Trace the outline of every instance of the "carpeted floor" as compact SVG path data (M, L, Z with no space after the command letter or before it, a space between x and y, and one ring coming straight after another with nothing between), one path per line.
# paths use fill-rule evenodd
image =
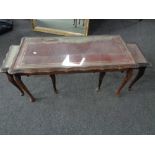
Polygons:
M59 75L57 77L57 86L60 92L58 95L54 94L50 78L46 76L32 77L24 77L23 80L37 99L36 103L30 103L27 97L21 97L15 87L11 85L3 74L0 75L0 134L155 134L155 68L154 70L155 62L155 20L144 20L140 22L137 20L92 20L90 27L90 34L120 34L126 42L135 42L141 47L146 58L152 63L153 67L147 70L145 75L135 86L131 92L124 89L120 97L116 97L114 93L120 82L124 74L118 73L108 73L104 79L101 91L98 94L95 90L98 80L98 74L96 73L81 74ZM53 35L42 33L32 31L30 20L14 20L14 30L0 36L0 64L1 64L10 45L15 44L19 44L22 37L25 36L51 36Z

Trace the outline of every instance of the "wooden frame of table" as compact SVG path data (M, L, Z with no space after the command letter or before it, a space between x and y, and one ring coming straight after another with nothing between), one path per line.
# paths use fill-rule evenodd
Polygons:
M130 44L126 45L120 36L92 36L94 37L81 38L83 37L78 38L70 37L65 38L61 37L43 38L24 38L21 42L20 47L14 47L10 48L11 52L13 49L17 51L12 60L8 60L10 55L7 56L6 60L3 64L1 69L7 76L10 82L19 89L22 95L24 95L24 92L28 94L32 103L35 99L21 79L21 76L42 75L49 75L52 81L55 93L58 93L56 86L56 74L81 73L95 72L99 72L98 92L99 91L104 77L107 72L115 72L113 71L125 72L126 74L117 90L116 91L116 95L120 96L120 93L123 88L132 77L134 69L139 69L138 73L132 81L129 86L129 90L131 90L132 86L144 75L145 69L149 64L144 57L140 51L136 44ZM54 56L54 48L61 50L60 46L68 49L67 54L69 53L72 57L72 61L67 64L72 66L60 66L60 62L61 64L68 60L66 55L63 53L57 54L56 52ZM81 58L84 58L80 55L85 55L85 64L80 66ZM79 55L79 49L87 51L85 54L81 53ZM11 61L11 65L6 66L5 62ZM42 53L40 49L45 49L45 46L48 50ZM111 50L114 54L109 56L108 50ZM45 64L45 60L50 62L54 65ZM93 53L93 48L99 53L100 54ZM31 61L35 64L29 66ZM52 45L52 48L46 45L50 45L54 44L54 46ZM92 49L88 48L93 44ZM58 61L54 64L52 63L56 60ZM100 46L104 49L101 50L99 46ZM42 54L46 54L45 58ZM38 54L37 58L34 56ZM74 53L71 52L75 49ZM107 51L105 53L101 51ZM120 54L120 49L122 50ZM43 57L44 61L42 62ZM52 50L53 52L51 56Z

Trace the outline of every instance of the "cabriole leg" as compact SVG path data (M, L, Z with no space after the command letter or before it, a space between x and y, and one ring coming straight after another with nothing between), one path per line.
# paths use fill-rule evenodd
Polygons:
M20 92L22 97L24 94L24 92L20 86L18 86L18 85L15 80L14 81L13 75L6 73L8 79Z
M30 101L33 102L35 101L35 99L28 89L22 81L19 75L13 75L13 77L17 84L27 93L30 98Z
M133 69L129 69L128 71L127 69L126 75L123 80L121 84L117 90L116 93L117 96L119 96L121 91L125 85L131 78L133 74Z
M105 76L105 72L100 72L99 75L99 79L97 91L99 91L104 77Z
M56 79L55 74L51 74L53 75L50 75L51 80L52 80L54 92L55 92L57 95L58 91L56 87Z
M130 91L133 85L144 75L146 67L140 67L138 70L138 74L136 76L130 84L128 88L129 92Z

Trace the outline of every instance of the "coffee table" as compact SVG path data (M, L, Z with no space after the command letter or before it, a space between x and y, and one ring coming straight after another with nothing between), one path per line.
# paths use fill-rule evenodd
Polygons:
M1 72L5 72L10 82L17 87L20 91L23 96L24 92L28 94L31 102L35 101L35 99L21 79L21 76L40 75L49 75L52 80L53 86L55 93L58 93L56 86L56 74L76 73L91 72L100 72L99 77L98 90L100 90L101 84L106 72L111 72L115 71L126 72L126 75L123 79L119 87L116 92L116 95L120 95L121 90L125 85L131 78L133 74L133 69L140 69L136 77L129 86L130 90L133 85L144 73L146 66L149 64L141 53L137 45L133 44L129 44L127 45L119 35L115 35L111 36L107 35L103 35L99 36L79 37L36 37L30 38L26 37L21 40L20 46L11 46L7 56L1 68ZM14 56L9 56L12 54Z

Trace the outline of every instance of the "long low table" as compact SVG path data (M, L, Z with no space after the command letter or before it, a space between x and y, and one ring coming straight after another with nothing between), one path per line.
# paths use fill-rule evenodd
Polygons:
M40 75L49 75L52 80L53 86L55 93L57 93L56 84L56 74L76 73L91 72L99 72L99 77L98 90L100 90L101 84L106 72L114 72L112 71L127 72L121 83L119 87L116 91L116 95L120 95L121 90L125 85L132 77L134 69L139 69L138 73L129 85L130 90L135 82L143 76L145 69L149 64L144 57L136 44L126 44L121 37L122 36L116 35L111 36L107 35L102 35L100 36L78 37L36 37L30 38L26 37L21 40L20 46L15 45L11 46L5 59L2 64L1 71L6 74L10 82L20 90L21 94L27 93L30 97L30 101L34 102L35 99L21 79L21 76Z

